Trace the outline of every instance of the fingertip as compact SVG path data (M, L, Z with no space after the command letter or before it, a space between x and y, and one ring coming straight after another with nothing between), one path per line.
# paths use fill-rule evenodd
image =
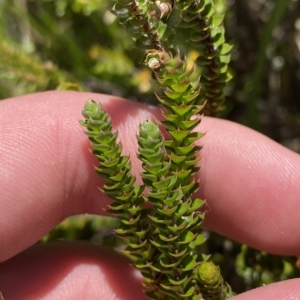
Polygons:
M136 299L147 300L142 291L141 279L135 275L134 271L125 258L110 248L100 247L87 242L74 242L70 243L52 243L44 245L36 245L30 248L13 258L1 264L0 273L0 288L5 299L20 299L25 300L45 299L69 300L78 299L129 300Z
M210 118L204 118L202 128L208 132L203 139L204 146L202 152L202 164L200 173L201 183L200 195L206 199L210 209L205 218L205 225L210 229L258 249L276 254L287 255L297 255L300 250L300 226L298 212L300 208L300 156L263 135L244 126L225 120L217 120Z
M300 279L292 279L286 281L275 283L255 289L254 289L231 298L233 300L254 300L252 299L259 300L300 300Z

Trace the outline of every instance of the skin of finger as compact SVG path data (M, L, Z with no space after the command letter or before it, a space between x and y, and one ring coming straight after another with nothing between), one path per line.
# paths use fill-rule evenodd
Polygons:
M229 299L233 300L254 300L252 299L259 300L300 300L300 279L292 279L289 280L272 284L252 290L233 297Z
M86 100L90 98L101 101L114 120L115 125L128 142L124 150L128 154L136 149L135 136L139 122L147 118L152 117L151 110L145 106L104 95L84 93L56 92L44 92L1 101L0 118L0 130L1 134L0 149L0 188L1 192L0 207L3 214L0 219L0 262L18 253L33 244L67 216L80 213L91 213L104 214L109 200L101 194L97 188L103 184L92 167L98 163L90 152L90 145L82 127L78 121L83 118L81 112ZM137 160L133 160L133 171L137 171L140 167Z
M207 200L209 211L205 218L205 225L210 229L232 238L240 242L270 253L288 255L300 255L300 220L299 216L300 206L300 155L293 152L264 136L248 128L224 120L204 119L201 130L207 133L203 139L204 147L202 153L202 169L200 173L201 185L200 196Z
M2 133L0 145L1 164L0 169L1 173L0 184L2 194L0 201L2 216L0 220L0 259L4 260L19 252L35 242L66 216L79 213L91 213L104 214L109 200L98 192L98 188L102 183L93 170L93 164L98 164L89 151L89 143L77 121L82 118L81 110L86 100L91 97L101 101L110 114L124 146L124 153L130 155L133 166L133 172L137 175L141 168L140 163L136 158L137 143L135 137L140 122L147 118L161 118L158 109L104 95L72 92L47 92L0 101L0 129ZM205 223L206 227L266 251L283 254L300 254L300 230L298 214L300 204L299 197L299 169L300 161L299 156L261 135L245 127L227 121L208 118L204 118L198 130L207 133L199 142L204 145L202 152L202 168L199 174L201 186L198 196L206 199L209 207Z
M77 299L130 300L134 299L145 300L147 299L143 293L140 277L135 270L131 267L126 259L111 249L98 246L83 242L76 242L72 243L52 243L45 245L37 245L30 248L1 264L0 271L0 290L6 300L14 300L18 299L27 300L60 300Z
M30 248L1 264L0 271L0 288L6 300L22 299L23 300L47 300L90 299L117 300L135 299L144 300L148 299L143 294L139 275L130 267L127 260L111 249L97 246L83 242L75 242L71 243L52 243L44 245L36 245ZM255 299L260 300L300 300L300 279L294 279L258 288L231 298L234 300L251 300Z

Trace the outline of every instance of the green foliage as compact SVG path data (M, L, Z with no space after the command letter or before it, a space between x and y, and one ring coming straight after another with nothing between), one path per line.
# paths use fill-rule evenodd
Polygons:
M286 280L291 278L300 277L300 271L298 263L296 257L284 257L270 254L256 250L251 248L246 245L242 245L241 250L237 258L236 264L237 272L245 281L246 285L249 287L257 287L279 281Z
M119 220L116 218L100 216L90 215L84 214L86 215L73 216L67 218L57 226L48 234L41 239L40 243L48 243L54 241L60 240L65 241L86 240L90 240L94 243L117 248L122 247L124 243L123 240L119 239L112 231L119 225Z
M18 91L22 93L22 91L31 92L39 90L52 89L57 87L62 82L72 81L70 77L67 73L61 71L52 63L50 61L46 62L41 61L38 56L25 49L17 49L16 45L11 41L3 37L0 30L0 38L2 41L0 44L0 86L6 89L7 93L11 93L13 90L16 91L16 85Z
M106 140L107 146L117 150L111 154L102 147L97 153L107 153L101 159L98 171L107 181L105 191L111 194L117 204L112 204L110 211L124 221L120 223L113 219L108 223L102 218L72 218L65 221L52 231L43 241L81 239L95 240L99 230L109 229L108 242L101 235L100 243L119 247L119 243L109 233L115 225L119 235L127 239L125 253L134 261L145 277L145 288L153 298L163 299L165 293L174 280L162 264L169 251L160 246L169 243L174 246L176 239L162 242L169 231L181 233L191 218L183 219L184 215L177 220L179 227L166 224L187 208L177 199L186 192L187 197L183 198L193 208L202 212L203 200L193 198L193 194L198 188L198 182L193 182L193 175L199 168L199 139L202 134L193 131L199 122L199 112L208 115L219 114L224 104L224 88L231 76L228 70L229 46L224 40L224 26L228 28L226 36L235 44L231 64L237 74L226 91L231 93L227 101L225 116L238 122L245 122L269 135L284 144L292 146L295 151L299 151L299 79L299 62L297 58L299 29L299 1L268 0L264 1L227 1L223 0L179 1L166 0L154 1L114 1L114 14L108 11L113 5L110 1L86 0L34 0L20 1L2 0L0 4L0 99L36 91L51 89L80 89L117 95L143 102L156 102L151 92L156 91L160 103L165 106L163 126L168 130L165 142L159 133L157 124L147 121L141 125L139 136L139 156L145 169L141 175L147 188L137 199L135 192L134 179L130 173L130 162L126 157L120 162L121 145L114 144L114 133L108 134L113 140ZM241 291L276 281L299 276L295 258L281 258L244 247L237 260L237 272L242 278L231 272L240 246L235 243L231 251L227 252L215 234L210 233L211 238L196 248L198 272L208 258L201 253L212 253L210 259L221 267L222 273L235 289ZM188 286L192 285L210 300L209 280L203 285L195 271L194 279L189 279ZM127 196L121 197L118 193L122 180L128 180ZM109 173L109 163L125 164L113 174ZM219 276L212 287L223 291L225 283ZM201 239L201 229L188 225L196 238ZM283 61L281 70L275 69L273 61L276 57ZM138 236L131 236L128 220L132 222ZM108 120L102 114L100 120L105 131ZM202 222L203 214L195 211L193 217ZM154 85L150 75L152 70L159 84ZM179 209L164 207L167 200ZM185 257L181 250L176 261L181 262ZM149 213L141 203L146 203L152 207ZM90 136L92 142L99 146L99 139ZM120 30L118 18L128 32ZM101 130L94 124L88 131ZM165 192L175 197L168 198L164 197ZM148 260L156 261L156 265L148 264ZM148 67L141 64L145 57ZM114 163L109 155L116 155ZM140 213L140 218L129 218ZM218 268L210 265L214 270L218 274ZM158 283L164 279L163 287ZM132 192L133 198L126 198ZM200 110L206 100L206 106Z
M86 133L91 141L93 149L93 153L98 159L101 165L95 169L99 175L106 179L103 191L116 201L110 205L110 212L121 219L121 226L115 231L121 236L128 239L129 245L127 251L140 248L145 245L144 240L146 236L149 226L141 217L144 200L142 196L144 186L134 186L135 178L131 174L131 163L128 156L121 156L122 148L121 143L116 143L117 137L117 133L112 132L111 120L106 111L103 110L100 104L90 100L86 104L82 113L86 119L80 123L89 130ZM136 255L132 251L130 255Z
M166 27L161 20L166 16L170 17L174 3L167 1L166 2L118 0L113 9L114 14L121 18L122 23L133 38L138 47L147 49L145 63L153 72L164 93L156 97L163 107L163 115L165 119L161 122L168 134L168 139L164 140L157 124L147 120L141 124L138 137L139 149L138 157L142 162L144 171L141 175L144 186L134 186L135 179L130 173L131 165L128 157L121 154L122 148L121 143L116 143L118 133L113 133L111 121L107 113L101 105L91 100L86 103L83 112L85 120L80 123L88 129L86 133L91 141L94 155L98 158L100 166L95 169L105 180L103 191L115 201L109 206L111 212L121 220L121 226L116 229L116 233L127 240L128 245L124 252L132 259L136 268L140 270L144 278L145 294L152 299L185 299L196 300L201 296L207 299L223 300L233 294L219 272L210 272L214 265L207 256L199 253L199 246L205 242L205 238L200 233L204 213L198 213L206 202L192 196L200 188L194 177L199 169L198 164L200 160L198 153L201 147L195 143L204 135L194 130L201 120L199 115L205 104L199 104L200 86L199 79L193 80L194 68L187 69L187 60L181 57L179 52L175 55L167 47L164 34ZM210 19L214 13L212 2L208 1L203 6L208 24L197 32L200 36L208 31L209 40L205 40L204 58L209 61L208 72L201 70L206 79L204 86L210 94L216 92L209 100L223 95L223 87L228 78L227 66L230 48L224 41L224 30L221 24L223 19ZM197 3L178 2L176 8L180 10L180 18L185 22ZM145 202L152 204L150 209L143 209ZM197 10L192 16L201 16L202 10ZM209 50L220 46L222 47L213 52ZM219 104L215 102L211 105L216 109ZM143 193L146 185L147 192ZM213 78L208 76L213 73ZM204 275L204 270L209 276ZM213 80L211 84L206 83Z
M197 272L199 282L199 286L201 290L203 298L206 300L223 300L233 296L234 294L229 286L223 282L223 279L220 273L219 267L215 265L210 261L203 261L199 266Z
M197 50L198 57L196 61L201 77L201 90L198 96L198 103L207 102L204 111L206 115L217 115L223 108L222 106L225 99L224 92L225 85L233 77L228 70L228 66L230 59L229 53L232 48L229 44L225 43L224 28L223 23L224 13L217 13L214 4L211 0L201 1L179 1L174 3L170 0L158 1L142 1L118 0L113 9L113 13L121 19L121 22L134 39L138 48L153 49L163 51L172 47L178 47L183 35L192 48Z
M109 211L120 218L122 224L115 232L127 240L128 245L125 251L132 259L136 268L140 269L145 279L144 286L146 295L152 299L187 299L196 300L201 295L211 299L221 300L232 294L228 285L224 281L219 272L214 272L215 276L213 282L211 277L197 276L203 273L203 266L207 266L201 261L209 259L204 255L198 254L198 247L205 242L205 238L199 233L204 214L196 211L202 208L205 202L197 198L193 198L193 194L198 190L199 184L192 178L199 169L197 165L200 159L197 154L201 147L194 144L203 134L192 131L200 122L199 113L204 106L195 104L195 100L199 94L199 81L190 81L193 69L187 70L186 61L182 60L179 54L173 57L171 53L149 49L145 62L153 71L158 81L163 87L163 96L157 96L164 108L163 115L166 119L162 122L169 135L169 139L164 140L157 124L147 120L140 125L140 131L138 136L139 150L138 156L142 163L144 171L141 176L145 185L148 189L147 194L143 194L144 186L134 186L135 179L130 173L131 168L129 157L121 155L122 146L116 143L117 134L112 132L112 124L107 112L103 110L101 105L91 100L86 103L83 112L85 120L80 123L89 130L86 133L91 141L94 155L98 158L100 166L95 169L105 180L103 191L109 195L115 200L110 206ZM151 209L143 209L145 201L151 204ZM195 273L199 265L198 275Z
M145 277L145 284L146 294L153 299L165 299L166 295L175 299L194 298L199 292L195 286L194 270L197 265L197 258L196 247L204 242L204 238L198 234L202 216L194 213L204 202L198 199L193 200L189 199L184 201L184 195L181 187L174 188L177 182L177 172L170 171L170 161L165 160L167 155L161 134L156 124L147 120L140 125L139 144L139 156L143 163L143 167L145 171L142 175L144 182L148 183L149 189L148 196L142 195L143 186L133 186L135 179L130 173L131 166L128 157L121 155L121 145L116 143L117 134L112 132L111 122L107 114L100 105L90 100L85 106L83 113L86 119L80 123L88 129L87 134L92 142L93 152L99 160L100 166L95 169L106 180L103 190L115 200L110 206L110 211L121 219L121 225L115 232L129 241L125 252L129 254L137 267ZM152 203L152 212L142 208L145 201Z
M131 40L120 30L115 16L107 10L109 3L105 1L88 1L75 1L71 0L61 1L46 0L42 1L28 0L25 6L23 1L10 1L6 0L0 3L0 36L2 41L0 45L0 99L7 97L38 91L60 88L65 88L65 82L75 84L83 90L89 90L128 97L138 97L141 93L145 96L152 89L150 84L151 76L149 71L144 68L137 68L136 63L132 58L142 61L142 57L133 49Z
M198 199L192 200L183 200L184 196L182 187L178 186L178 173L170 171L171 162L168 157L166 161L167 154L160 131L155 123L147 121L142 124L139 137L139 157L142 161L145 172L141 175L145 183L149 188L147 200L152 204L152 213L149 217L153 228L152 230L151 243L155 248L159 255L150 264L152 270L161 274L157 288L172 299L179 299L183 298L194 299L198 292L193 281L193 276L194 270L197 265L197 254L194 249L205 241L204 237L198 234L198 230L201 223L201 215L194 214L195 210L204 203ZM150 297L154 299L155 291L145 293ZM146 281L150 280L146 277Z
M202 87L200 94L200 103L207 101L204 111L205 115L217 115L223 108L223 104L225 100L224 92L224 88L226 84L232 77L228 69L228 65L230 61L230 52L232 48L229 44L225 43L225 29L223 23L224 17L224 13L217 13L214 4L211 0L204 0L200 1L178 1L178 7L180 14L181 20L176 29L176 33L183 34L187 37L188 43L200 53L196 61L196 63L200 70Z
M137 46L140 48L153 49L158 49L162 47L161 42L163 33L166 27L160 20L165 17L169 16L172 9L172 0L158 1L149 1L139 0L135 1L129 0L117 0L112 10L115 15L120 18L122 23L135 41Z

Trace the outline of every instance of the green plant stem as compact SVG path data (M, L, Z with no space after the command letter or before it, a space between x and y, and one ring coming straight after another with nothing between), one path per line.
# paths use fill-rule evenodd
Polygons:
M178 5L181 17L181 21L178 26L177 32L182 31L188 42L195 50L199 52L199 56L196 60L196 64L200 70L201 78L201 90L198 99L198 103L202 104L206 102L204 110L204 114L214 116L219 114L223 109L223 105L225 100L224 89L227 83L232 77L228 69L228 65L230 60L230 51L233 47L225 42L225 30L223 25L224 15L217 13L213 1L209 0L203 0L201 1L179 1Z

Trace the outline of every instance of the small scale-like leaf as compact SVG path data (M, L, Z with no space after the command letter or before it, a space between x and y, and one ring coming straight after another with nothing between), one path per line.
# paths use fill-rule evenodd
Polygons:
M217 14L213 15L211 20L212 26L213 27L218 27L223 23L224 17L226 15L222 14Z
M192 170L191 169L187 170L181 169L176 172L177 178L183 180L181 179L185 179L189 178L189 174L190 175Z
M122 210L126 209L130 207L130 203L124 203L126 204L115 202L114 202L109 205L107 206L112 210L116 210L114 211Z
M183 267L180 268L180 270L184 272L194 269L199 263L197 261L197 254L193 254L195 255L191 255L185 256L185 257L182 262Z
M147 216L155 223L168 225L173 221L171 220L165 220L161 215L157 214L153 216L151 215Z
M200 90L195 90L194 92L186 95L184 95L183 100L184 98L184 103L189 104L195 100L193 99L195 99L199 96Z
M181 129L186 130L190 130L194 129L197 125L198 124L200 123L200 116L196 116L193 120L190 120L180 121L179 124L178 124Z
M120 182L118 182L111 185L107 184L104 185L104 190L106 191L115 190L119 188L121 186L122 186Z
M120 221L126 225L130 225L131 226L135 224L139 221L140 217L140 213L138 216L132 217L128 220L123 219L123 220Z
M186 196L190 194L190 191L193 191L194 194L197 183L194 180L192 181L186 185L183 186L183 184L181 187L184 194L185 196L186 194Z
M220 58L220 63L222 63L228 65L230 61L231 55L229 54L225 55L221 55ZM227 67L226 72L228 69Z
M180 101L182 96L182 92L177 92L173 91L170 89L166 89L164 92L168 97L169 98L173 100L177 100L175 102L179 104L179 100Z
M157 163L153 163L145 165L143 167L145 170L146 171L152 174L156 174L160 171L162 167L162 163L160 162L155 162Z
M176 130L172 131L169 131L169 133L172 137L172 138L178 142L180 142L180 143L190 134L190 130Z
M182 278L180 279L175 280L177 279L171 279L169 276L168 279L170 282L172 284L176 286L182 285L183 283L187 281L188 277L187 275Z
M129 243L129 246L133 248L134 249L145 248L143 247L147 244L148 240L145 239L143 242L139 243Z
M180 236L180 240L179 238L178 244L187 244L192 241L195 238L195 234L194 233L190 231L185 231L187 232L183 232Z
M186 228L187 222L184 221L179 224L181 225L176 225L176 224L173 226L169 226L167 227L169 231L174 232L174 233L182 231L183 228Z
M153 182L153 187L158 190L163 190L167 188L168 186L169 188L170 183L172 178L174 178L174 176L170 177L163 178L156 182Z
M196 246L198 246L204 243L205 243L206 239L203 235L199 234L198 233L197 237L194 242Z
M150 182L154 182L157 181L157 176L153 175L155 174L151 174L144 172L140 174L142 175L141 176L143 180L146 180Z
M127 209L128 211L131 215L135 215L140 212L142 208L140 206L136 206L134 205Z
M159 234L159 238L164 242L172 242L179 238L179 236L177 235L172 235L174 234L167 236L165 236L161 234Z
M119 173L113 176L110 176L110 179L116 182L118 182L122 181L125 176L128 175L128 170L120 170Z
M166 244L164 241L163 243L159 240L160 241L154 240L150 240L151 243L157 248L161 250L166 249L171 249L172 247L172 245L170 244Z
M196 43L201 42L208 38L210 33L209 30L202 30L200 34L199 31L192 32L189 38L189 41L195 42Z
M182 147L177 147L176 150L179 155L186 155L190 153L191 151L195 150L196 146L192 144L190 144L190 145Z
M188 211L189 207L189 203L181 203L183 204L179 204L178 206L175 214L178 219Z
M114 230L117 234L121 236L124 235L130 235L128 234L132 235L132 232L133 234L136 230L136 228L135 227L121 228L121 227Z
M160 190L162 191L152 191L148 193L148 197L151 198L153 198L161 200L165 199L168 193L168 191L164 190ZM149 200L151 201L150 198Z
M123 192L127 192L131 190L133 187L133 185L135 181L135 177L134 176L130 176L132 177L129 177L129 182L123 185L122 188Z
M205 134L206 133L196 132L192 132L186 140L187 144L187 145L191 144L196 141L203 137Z
M178 156L180 155L176 155L172 153L172 154L169 155L170 158L172 162L173 162L178 165L179 165L186 160L186 156L184 155Z
M202 207L206 202L204 200L197 198L193 200L191 205L188 211L188 213L194 212L195 211Z
M162 214L162 215L169 216L169 217L172 216L177 209L177 207L175 206L173 207L168 208L164 207L162 209L158 209L156 210Z
M171 107L175 114L179 115L180 116L184 116L187 112L191 111L194 107L191 105L185 105L183 104L179 106L171 106Z
M203 1L206 3L205 6L203 14L204 14L207 19L209 19L213 16L215 12L215 8L212 2L208 1Z
M190 84L190 81L189 80L185 80L183 81L178 84L172 84L171 87L174 92L177 92L182 93L186 91Z
M186 291L184 292L186 293L179 293L179 297L181 297L183 299L189 299L193 295L195 291L195 287L193 286L192 286Z

